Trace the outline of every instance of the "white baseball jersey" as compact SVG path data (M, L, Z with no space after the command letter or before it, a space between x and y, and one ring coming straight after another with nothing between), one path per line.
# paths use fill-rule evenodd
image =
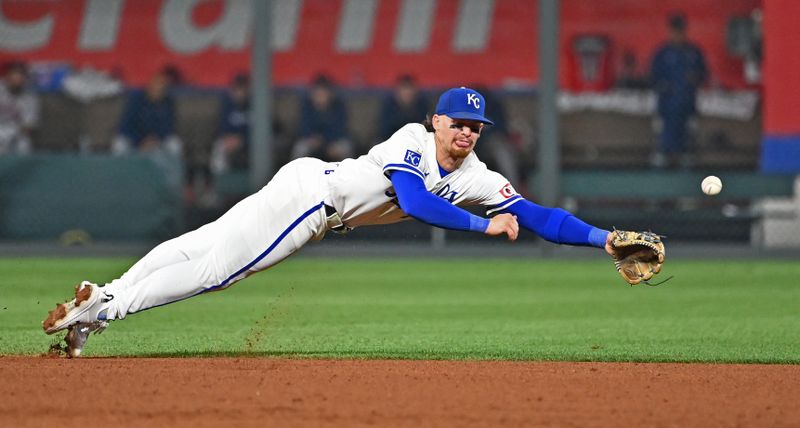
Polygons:
M345 224L351 227L374 224L388 224L410 219L399 207L389 175L391 171L406 171L417 175L424 180L426 189L456 205L482 205L487 207L487 215L503 209L522 199L502 174L489 170L477 157L474 152L470 153L459 168L442 178L436 158L436 148L433 133L427 132L423 124L407 124L386 141L373 147L367 154L355 159L345 159L330 175L330 203L336 208Z

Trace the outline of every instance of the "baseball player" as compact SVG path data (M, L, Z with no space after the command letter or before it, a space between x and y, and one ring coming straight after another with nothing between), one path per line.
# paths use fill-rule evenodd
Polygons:
M462 87L448 90L439 97L435 113L425 124L407 124L384 142L373 147L366 155L336 163L329 163L313 158L297 159L283 166L263 189L240 202L215 221L157 246L120 277L103 286L84 281L75 288L75 298L51 311L42 324L47 334L69 328L66 338L68 356L79 356L90 333L102 331L110 322L147 309L169 304L207 292L224 289L254 273L267 269L291 255L308 242L322 239L327 231L344 233L363 225L388 224L413 218L441 228L507 236L510 241L517 240L519 225L554 243L604 248L616 258L620 250L614 248L613 233L588 225L563 209L542 207L523 198L501 174L488 170L472 151L483 128L493 122L484 116L484 96L471 89ZM490 218L474 215L458 206L477 204L484 206ZM636 273L640 281L649 279L660 267L660 262L654 272Z

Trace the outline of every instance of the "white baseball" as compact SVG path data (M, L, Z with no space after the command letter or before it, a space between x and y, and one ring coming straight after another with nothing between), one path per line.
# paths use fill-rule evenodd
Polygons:
M714 176L708 176L702 180L701 187L702 191L707 195L716 195L720 193L722 189L722 182L718 177Z

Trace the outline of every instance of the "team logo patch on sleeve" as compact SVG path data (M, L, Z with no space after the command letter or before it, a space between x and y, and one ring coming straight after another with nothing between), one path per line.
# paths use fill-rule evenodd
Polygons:
M504 186L503 186L499 192L503 197L507 199L515 195L516 193L510 183L508 183Z
M407 150L405 154L405 162L413 166L418 167L420 163L421 159L421 154L418 153L410 150Z

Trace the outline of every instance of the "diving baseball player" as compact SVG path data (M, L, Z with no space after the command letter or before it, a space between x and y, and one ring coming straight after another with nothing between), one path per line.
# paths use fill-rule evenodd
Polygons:
M483 126L493 124L484 114L484 97L472 89L462 87L448 90L439 97L435 113L426 124L407 124L386 141L373 147L366 155L331 164L314 158L299 158L283 166L263 189L240 202L215 221L157 246L120 277L102 287L85 280L76 287L74 300L55 306L43 323L44 332L51 334L67 328L68 356L79 356L90 333L103 331L111 320L120 320L131 314L172 303L207 292L226 288L250 275L275 265L312 240L321 240L328 230L344 233L363 225L388 224L413 218L441 228L506 236L516 241L520 225L555 243L604 248L619 261L619 249L614 247L614 233L588 225L563 209L538 206L520 196L503 176L486 168L473 152ZM637 282L648 279L657 272L663 259L663 246L658 264L635 264ZM474 215L457 206L483 205L490 218Z

